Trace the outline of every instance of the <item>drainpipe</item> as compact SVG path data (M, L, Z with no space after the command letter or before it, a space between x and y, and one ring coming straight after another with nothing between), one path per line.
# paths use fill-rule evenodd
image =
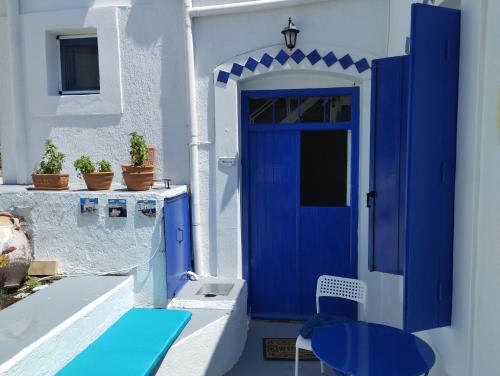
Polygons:
M5 156L7 157L8 169L16 173L6 177L5 183L13 183L20 184L27 183L28 176L27 167L27 150L25 122L24 92L25 84L23 71L22 48L21 28L19 0L6 0L7 21L9 49L9 59L11 79L11 119L10 124L5 125L8 128L6 133L8 137L2 137L4 148L7 152ZM15 176L16 181L8 181L14 179Z
M192 22L189 12L192 7L192 0L184 0L185 30L185 49L187 68L188 106L188 114L190 134L190 162L191 198L193 250L195 269L196 273L200 275L206 275L207 271L203 263L203 258L201 246L200 209L199 165L199 131L197 115L196 88L196 83L194 53L194 46L192 30Z
M216 16L237 13L254 12L259 11L276 9L293 6L304 5L309 5L317 3L326 2L332 0L255 0L253 1L248 1L242 2L208 6L194 7L190 9L189 13L191 17Z

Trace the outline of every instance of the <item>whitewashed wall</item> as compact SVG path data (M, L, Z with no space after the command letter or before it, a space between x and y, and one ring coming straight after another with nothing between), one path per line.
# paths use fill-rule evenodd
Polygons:
M186 183L189 176L188 138L186 118L185 69L181 1L143 0L82 0L70 1L56 0L44 1L22 0L23 41L26 55L34 43L40 44L40 32L42 28L60 30L69 27L78 29L86 26L93 14L112 11L116 13L116 19L103 20L107 27L116 23L119 45L100 49L101 68L107 66L119 74L108 83L108 89L121 83L121 111L112 110L111 105L96 113L92 107L94 100L83 102L74 100L65 111L60 111L65 104L63 99L56 104L57 111L47 109L47 94L34 88L33 83L28 82L25 89L28 156L28 170L31 171L42 155L44 139L51 137L67 156L65 171L72 173L72 181L77 180L71 163L82 154L87 154L96 159L106 158L111 161L115 170L119 171L120 164L128 161L128 132L137 131L145 135L148 143L158 146L159 161L157 177L171 177L175 183ZM0 44L1 52L0 79L9 75L8 66L3 62L6 57L6 18L2 7L0 11ZM31 55L24 63L28 77L38 80L46 75L46 70L39 60L46 56L33 59ZM5 155L5 182L16 183L15 173L9 170L9 160L16 155ZM0 97L0 108L9 108L9 96L8 87L2 83ZM9 120L9 111L3 111L0 120L0 129L4 129ZM120 51L119 60L110 59L111 47ZM1 138L4 144L9 143L9 135L4 131ZM116 174L116 180L120 182L120 174ZM83 17L73 16L83 12ZM108 74L102 80L108 79Z
M387 48L388 12L388 1L383 0L371 1L344 1L340 0L316 5L286 8L270 11L215 17L205 17L194 20L194 28L198 101L198 107L201 129L201 139L211 143L203 146L200 152L200 162L202 197L202 218L203 246L213 251L206 267L213 275L218 272L218 258L224 256L214 252L220 245L216 244L217 232L222 230L217 228L215 194L214 190L217 165L215 151L215 125L213 72L215 68L224 62L229 62L233 57L268 47L283 45L281 31L290 16L301 30L297 47L302 45L323 47L332 46L341 46L347 50L351 47L357 50L366 51L369 55L384 56ZM243 30L235 34L234 30ZM236 271L240 265L234 265Z
M464 5L465 9L472 8L475 14L483 20L482 24L476 26L485 32L480 48L484 48L483 67L478 73L484 74L483 79L482 95L478 95L476 99L481 105L480 125L479 160L476 166L476 177L475 181L478 197L478 220L475 224L478 232L477 241L475 269L475 283L472 287L474 292L474 299L471 304L475 309L473 320L473 366L471 374L476 375L484 375L500 371L500 357L498 357L498 341L500 337L500 324L499 320L500 304L499 294L497 288L500 284L500 199L498 193L498 187L500 183L500 53L498 46L500 27L497 16L500 12L500 2L491 0L474 2L467 0Z
M125 274L134 276L135 306L158 307L166 307L166 262L162 222L163 218L162 211L164 199L186 192L186 186L176 187L170 190L154 190L147 192L83 192L77 189L67 192L27 192L24 187L8 188L0 187L0 211L9 211L25 219L36 260L58 260L59 272L72 275L101 274ZM108 202L109 198L126 199L128 216L124 218L110 218L108 214ZM80 213L80 197L87 198L98 198L99 206L97 216L85 216ZM137 203L139 199L157 200L157 218L149 218L138 212Z

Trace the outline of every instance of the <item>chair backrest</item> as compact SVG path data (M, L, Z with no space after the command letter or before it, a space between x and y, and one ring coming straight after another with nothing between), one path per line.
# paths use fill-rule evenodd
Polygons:
M327 275L323 275L318 278L316 293L316 309L318 313L320 312L319 301L319 297L333 297L342 298L358 302L364 305L366 304L366 292L367 288L365 282L360 280L340 277Z

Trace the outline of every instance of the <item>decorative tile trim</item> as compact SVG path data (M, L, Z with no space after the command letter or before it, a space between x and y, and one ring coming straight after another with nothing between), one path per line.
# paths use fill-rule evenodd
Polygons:
M361 58L360 60L354 61L350 54L346 54L339 59L332 50L323 56L315 49L306 55L302 50L298 49L294 51L291 55L282 49L274 57L265 52L260 59L249 57L245 64L233 63L229 72L222 69L218 71L216 82L220 84L227 84L231 75L239 79L246 69L251 72L255 71L259 65L270 68L273 62L275 61L284 66L290 58L298 65L306 59L313 67L321 61L329 68L333 66L337 63L345 70L354 65L356 69L360 74L371 68L370 63L367 58Z

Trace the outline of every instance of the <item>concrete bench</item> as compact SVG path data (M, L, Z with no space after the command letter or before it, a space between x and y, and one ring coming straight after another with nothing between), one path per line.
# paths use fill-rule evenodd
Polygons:
M160 363L170 347L191 318L191 312L180 310L152 309L133 308L126 313L101 336L78 355L60 371L56 374L60 376L94 375L92 376L102 375L139 376L152 374Z

